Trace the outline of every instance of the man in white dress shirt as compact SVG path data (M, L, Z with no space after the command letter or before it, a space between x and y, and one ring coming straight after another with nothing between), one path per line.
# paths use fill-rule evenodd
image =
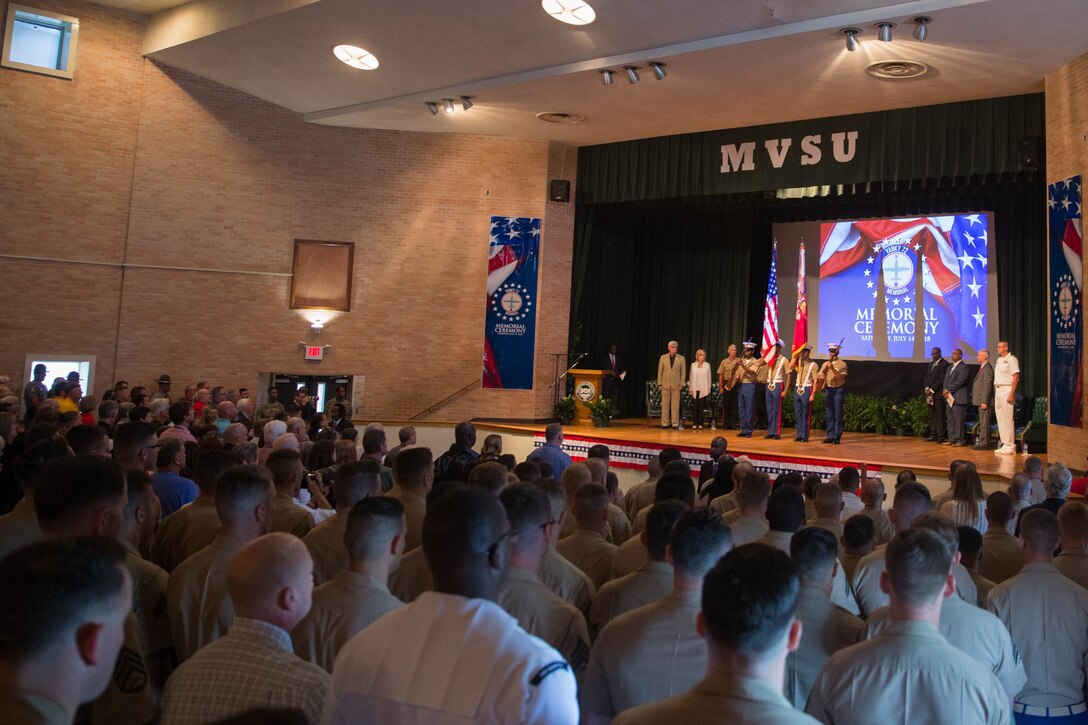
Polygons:
M575 679L568 664L555 649L522 630L514 619L494 602L509 563L512 530L501 504L492 493L476 488L456 488L432 501L424 524L422 548L434 578L434 591L424 592L413 602L388 614L352 638L338 655L322 721L325 725L361 722L421 725L506 722L574 725L578 720Z
M998 358L994 365L994 389L995 415L997 420L1000 442L995 454L1010 455L1015 453L1014 405L1016 392L1020 378L1020 370L1017 358L1010 353L1008 341L999 341L997 346Z

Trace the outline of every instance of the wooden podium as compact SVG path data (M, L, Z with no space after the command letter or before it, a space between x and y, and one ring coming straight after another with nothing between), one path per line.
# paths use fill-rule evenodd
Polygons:
M576 413L575 424L589 424L591 420L590 412L585 403L596 402L602 396L602 379L608 373L604 370L592 369L576 369L572 371L575 377L574 396L576 403Z

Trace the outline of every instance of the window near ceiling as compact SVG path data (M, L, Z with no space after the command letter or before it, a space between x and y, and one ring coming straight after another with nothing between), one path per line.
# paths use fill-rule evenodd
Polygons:
M5 67L68 79L72 79L74 69L79 27L78 18L15 4L8 2L4 32L3 56L0 63Z

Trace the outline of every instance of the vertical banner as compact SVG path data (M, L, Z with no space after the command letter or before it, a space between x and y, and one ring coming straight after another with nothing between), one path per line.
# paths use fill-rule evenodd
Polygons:
M1083 381L1082 352L1083 345L1081 295L1083 284L1081 185L1080 175L1048 185L1049 261L1051 308L1050 390L1049 395L1050 421L1053 425L1083 428L1082 411Z
M533 385L540 229L541 219L535 218L492 216L491 220L488 259L485 340L483 355L482 388L531 389Z

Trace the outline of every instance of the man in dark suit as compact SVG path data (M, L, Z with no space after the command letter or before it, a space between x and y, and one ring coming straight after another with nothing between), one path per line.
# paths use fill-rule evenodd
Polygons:
M934 441L940 443L946 441L946 427L947 407L941 393L949 364L942 356L942 350L938 347L934 347L931 352L931 363L925 375L925 392L929 400L931 397L929 435L928 441Z
M968 396L967 386L969 375L967 364L962 361L962 350L954 349L951 356L952 362L948 367L942 388L942 395L949 404L948 415L947 444L955 446L965 445L964 425Z
M721 436L717 436L711 442L709 453L709 460L703 463L700 470L698 490L701 490L705 482L713 478L717 472L719 467L718 458L727 451L727 442L725 438Z
M621 381L619 376L625 372L624 362L617 352L617 347L616 343L611 343L607 351L600 357L598 368L606 372L602 382L602 396L616 402L618 399L619 385Z
M994 372L989 360L988 350L982 349L977 352L976 358L980 366L973 382L971 396L971 404L978 408L978 419L979 423L977 439L973 449L988 449L990 445L990 426L994 389Z

